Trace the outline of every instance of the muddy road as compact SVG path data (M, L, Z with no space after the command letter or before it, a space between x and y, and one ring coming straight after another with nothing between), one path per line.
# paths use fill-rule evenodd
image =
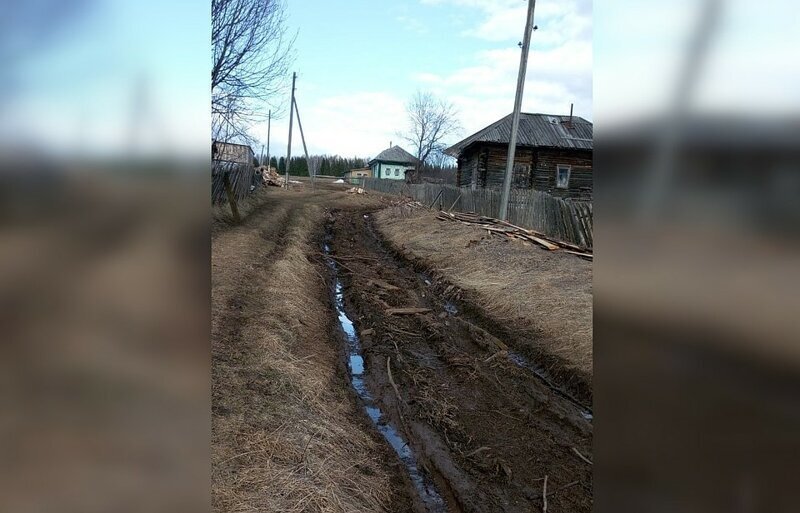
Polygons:
M361 407L404 464L406 482L417 511L511 512L542 511L545 496L549 510L579 512L592 510L592 427L590 411L539 374L536 363L526 360L498 330L474 314L479 305L464 305L456 289L412 267L383 243L369 210L333 210L328 213L323 262L330 289L331 315L338 327L340 361Z

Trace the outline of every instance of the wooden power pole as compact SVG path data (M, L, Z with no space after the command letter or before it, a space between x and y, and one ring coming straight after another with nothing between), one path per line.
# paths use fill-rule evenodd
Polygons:
M314 175L311 171L311 164L308 153L300 116L296 101L294 103L294 108L297 115L298 125L300 131L304 152L306 158L307 168L308 169L312 184L312 190L315 190L315 179Z
M502 220L507 220L509 198L513 173L517 136L521 107L529 51L531 32L532 34L535 0L528 0L528 10L522 47L517 85L508 152L506 171L503 184L503 188L498 218Z
M296 78L296 73L294 71L292 81L291 99L290 108L290 118L288 138L287 154L286 161L285 184L286 188L289 189L289 181L290 161L291 157L292 135L292 129L293 123L295 86Z

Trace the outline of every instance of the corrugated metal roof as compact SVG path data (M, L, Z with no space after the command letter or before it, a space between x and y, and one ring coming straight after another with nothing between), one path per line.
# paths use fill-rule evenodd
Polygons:
M574 115L570 124L568 116L533 113L521 113L518 131L517 146L528 146L573 149L593 149L593 123ZM445 152L450 155L456 157L473 143L482 142L509 144L511 129L512 113L448 148Z
M412 155L398 145L396 145L383 151L369 161L369 165L376 161L391 162L415 164L417 159Z

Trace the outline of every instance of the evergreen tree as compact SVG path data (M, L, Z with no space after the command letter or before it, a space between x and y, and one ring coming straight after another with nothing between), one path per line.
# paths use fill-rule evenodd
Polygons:
M286 165L285 158L281 156L278 162L278 172L281 174L285 174L286 169Z
M270 166L276 168L274 169L278 169L278 160L274 156L270 158Z

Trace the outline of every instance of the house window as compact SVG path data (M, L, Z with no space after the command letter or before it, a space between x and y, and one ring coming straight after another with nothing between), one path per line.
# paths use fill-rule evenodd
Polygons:
M397 178L399 175L399 168L395 168L395 173L394 173Z
M515 188L526 188L530 187L530 167L526 164L517 164L515 163L513 171L513 178L512 183Z
M556 178L556 188L568 188L569 183L570 173L571 167L566 165L557 165Z

